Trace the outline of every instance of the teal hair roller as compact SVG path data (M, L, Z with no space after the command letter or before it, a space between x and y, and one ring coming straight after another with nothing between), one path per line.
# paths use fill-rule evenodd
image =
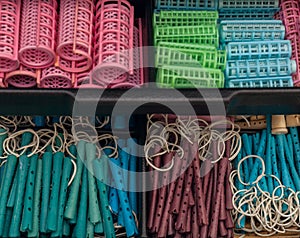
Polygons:
M47 230L50 231L56 231L57 227L58 209L58 204L60 188L61 176L62 167L63 163L64 155L62 152L56 152L53 157L52 181L50 200L48 209L47 220Z
M117 191L115 188L110 188L109 195L109 203L113 213L116 214L120 213L119 212L119 200L118 196Z
M294 156L295 155L294 151L293 142L291 134L287 134L286 136L287 138L289 149L292 155Z
M26 155L21 155L19 159L19 165L18 184L17 191L15 201L11 223L9 233L9 237L20 237L20 227L22 210L24 198L25 187L27 176L28 168L28 164L29 160Z
M42 175L42 165L43 161L42 159L38 159L37 162L37 166L35 180L35 184L33 202L33 213L32 230L28 231L28 237L38 237L39 231L39 220L40 200L41 193Z
M93 162L96 158L96 147L95 145L91 143L87 143L86 146L86 156L88 172L88 183L89 203L89 210L88 210L90 222L94 224L98 223L98 222L102 221L101 215L100 212L98 199L97 195L97 191L96 182L94 177L92 173L93 173Z
M278 145L277 149L278 151L278 155L280 163L282 175L282 180L284 185L290 188L295 191L296 191L291 177L286 163L284 151L284 138L283 140L284 135L276 135L276 141Z
M112 158L110 160L111 163L110 168L113 176L116 182L116 185L118 189L117 191L121 207L120 208L122 211L124 218L124 222L127 236L129 237L138 235L138 232L133 214L132 215L132 210L130 206L129 201L127 194L123 189L124 189L123 184L124 183L122 175L120 172L121 165L120 160Z
M79 238L86 237L87 217L88 192L87 185L87 170L85 167L83 170L83 174L82 178L81 187L80 200L77 219L78 222L77 222L73 231L72 237L77 238Z
M63 223L63 236L69 237L71 233L70 226L69 222L66 220L64 220Z
M134 191L136 188L136 181L137 179L135 175L136 174L137 158L137 150L136 145L135 145L137 141L130 138L127 141L127 146L129 150L130 154L129 163L129 172L130 170L129 177L129 184L130 188L129 195L129 200L133 211L137 214L137 193L130 191Z
M290 127L290 132L292 136L292 139L295 153L295 157L296 161L295 162L297 170L298 171L300 171L300 150L299 139L298 132L296 127Z
M123 183L125 186L125 190L129 190L129 181L128 177L129 167L129 156L128 149L125 147L121 148L123 149L119 149L119 156L122 167L122 172L123 170L122 176L123 174L123 179L124 183ZM122 211L119 211L118 216L118 225L123 226L124 226L124 219ZM127 192L127 196L129 195Z
M110 238L114 238L116 237L114 228L113 219L109 206L108 198L107 187L102 181L104 181L103 172L103 170L107 170L109 168L105 165L107 165L108 159L105 155L105 157L102 156L102 158L99 162L99 160L94 160L94 165L95 173L97 173L97 178L99 178L97 181L98 191L99 189L100 203L100 207L102 215L103 221L104 226L102 226L102 233L104 227L104 231L105 237ZM99 226L101 226L100 222L99 224L98 222ZM96 226L95 228L95 233L96 231Z
M103 227L103 223L101 222L100 222L96 224L94 228L94 232L97 234L103 234L105 232Z
M77 172L70 188L70 191L64 214L64 217L73 221L76 223L76 214L77 210L78 198L80 183L82 175L83 167L83 163L85 156L85 146L86 142L82 141L79 141L77 147L77 157L76 162L77 168Z
M42 177L42 198L41 202L40 221L40 232L45 233L47 232L47 219L48 207L50 190L51 180L52 160L52 153L50 152L45 152L43 155L42 172L43 176Z
M252 184L257 178L259 172L262 168L261 166L261 162L258 158L254 163L253 168L250 174L250 184ZM263 130L261 136L259 146L257 153L257 155L263 157L266 145L266 130Z
M267 116L267 125L268 129L267 142L266 157L265 161L266 171L265 171L267 175L271 175L272 173L272 153L271 149L272 143L272 139L271 128L270 126L271 120L270 116ZM273 178L270 176L267 177L267 179L268 191L271 195L274 189L273 182Z
M0 237L9 237L9 232L11 221L12 216L13 212L13 209L12 208L8 208L7 211L5 219L5 223L3 231L3 235Z
M32 230L33 214L33 198L35 186L35 179L38 156L39 155L35 154L29 159L30 161L30 166L28 171L26 187L25 195L24 200L24 204L23 213L20 230L21 232L25 232L29 230Z
M65 205L67 194L68 183L69 183L71 175L72 169L72 163L70 158L66 157L63 161L63 166L61 182L60 186L59 199L58 205L57 224L57 228L55 232L51 233L51 237L62 237L63 233L63 216Z
M86 238L94 238L94 226L92 222L91 223L90 219L87 219L87 225Z
M18 184L19 168L18 166L17 169L17 170L15 174L12 186L6 206L9 208L13 208L14 206L17 190Z
M6 208L7 200L8 202L9 190L10 190L15 171L16 166L17 164L17 160L16 156L12 155L9 155L7 159L7 161L5 165L4 175L4 179L2 179L0 194L0 237L2 236L5 222Z
M289 167L292 177L292 179L294 183L296 190L293 191L300 191L300 178L298 173L295 167L293 154L291 153L287 139L285 135L283 135L283 139L286 158L287 162L288 160ZM299 172L300 174L300 171Z
M24 134L23 132L21 143L21 147L25 146L31 143L33 136L34 135L30 132L25 132Z

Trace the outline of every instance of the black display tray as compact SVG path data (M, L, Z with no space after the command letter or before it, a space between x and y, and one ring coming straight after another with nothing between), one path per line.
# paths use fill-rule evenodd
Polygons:
M177 90L183 97L174 97L174 89L142 88L137 88L129 91L120 89L101 90L97 89L80 89L80 91L74 89L70 90L48 89L0 89L0 115L72 115L73 110L75 114L86 115L94 114L95 115L110 114L114 108L116 103L119 105L117 113L131 113L130 109L134 110L134 114L159 113L171 113L173 108L181 109L179 113L184 114L186 110L187 102L181 99L188 99L189 103L194 107L196 113L200 115L215 114L222 114L222 110L223 104L226 111L227 115L278 114L295 114L300 113L300 89L296 88L284 89L243 89L239 90L233 89L203 89L199 90L193 89Z

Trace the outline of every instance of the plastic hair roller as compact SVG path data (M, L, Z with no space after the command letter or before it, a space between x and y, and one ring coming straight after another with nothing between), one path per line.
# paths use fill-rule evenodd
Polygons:
M104 227L103 225L105 237L111 238L115 238L116 236L114 228L113 220L111 212L109 208L108 195L106 185L101 181L105 181L105 179L103 176L103 171L108 169L108 158L106 155L102 155L100 159L101 160L94 160L94 170L98 179L97 184L99 192L100 200L100 207L102 215L103 221Z
M111 172L115 180L117 188L118 195L120 202L120 211L121 209L124 217L124 222L127 236L129 237L133 236L138 235L138 232L133 214L132 215L132 210L130 206L128 197L126 192L122 190L124 189L124 187L123 183L124 183L123 179L122 174L123 173L119 174L121 166L120 160L112 158L110 160L110 166Z
M93 225L99 222L102 222L102 218L100 212L99 203L97 195L97 190L96 183L93 172L93 168L92 166L93 162L96 158L96 147L95 145L90 143L86 143L85 149L86 153L87 167L88 171L88 178L89 204L89 208L88 212L90 221Z
M24 232L32 230L33 222L33 200L35 185L35 180L38 155L36 154L31 157L29 162L30 164L28 173L27 177L26 190L24 199L24 203L23 214L20 229L21 232Z
M88 172L86 167L83 168L83 173L82 177L81 186L80 199L78 211L77 220L81 222L77 222L74 228L72 237L86 237L87 217L88 196L88 190L87 185L88 187L87 180L87 174Z
M11 186L13 178L15 173L15 169L17 164L17 159L15 155L9 155L7 159L7 164L6 162L5 167L3 179L1 184L0 197L0 236L2 236L4 229L6 215L7 211L6 206L8 199L9 193L9 189Z
M85 158L85 146L86 142L82 141L79 141L77 145L77 157L76 162L77 168L77 172L70 188L70 191L67 203L65 208L64 217L67 219L73 220L76 223L77 206L78 202L78 197L83 168L83 162Z

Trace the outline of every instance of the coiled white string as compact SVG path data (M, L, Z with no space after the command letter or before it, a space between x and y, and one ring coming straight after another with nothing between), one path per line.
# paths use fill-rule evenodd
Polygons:
M232 213L234 221L239 225L239 229L248 232L252 232L259 236L271 236L277 233L285 234L287 231L300 233L300 228L299 222L300 216L300 212L299 191L296 192L282 184L280 180L274 175L265 175L265 166L264 161L260 156L254 155L248 155L240 160L237 166L237 170L233 170L229 178L233 195L232 199L234 210ZM259 159L262 165L262 172L251 185L247 182L243 181L240 173L241 169L241 164L249 158ZM278 184L274 189L271 195L269 192L262 189L259 182L260 182L262 178L271 179ZM248 220L251 228L241 227L241 222L244 219ZM245 188L239 191L236 186L237 182L245 186ZM290 235L286 237L299 237L299 233L297 236ZM276 195L278 190L280 191L280 196Z

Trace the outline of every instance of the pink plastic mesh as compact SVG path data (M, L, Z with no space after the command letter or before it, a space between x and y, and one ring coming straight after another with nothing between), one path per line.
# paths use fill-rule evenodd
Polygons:
M127 0L101 0L97 3L96 10L94 47L94 64L95 68L92 75L94 81L101 85L107 85L114 81L114 83L120 83L125 81L128 77L128 73L133 74L132 69L133 59L131 51L129 49L133 49L133 21L134 15L133 8Z
M72 74L68 72L66 72L57 67L53 66L46 69L42 70L42 75L40 81L40 87L47 88L71 88L72 86Z
M63 59L70 61L86 61L85 67L77 68L72 67L64 69L71 72L82 72L88 70L92 65L92 42L93 28L94 4L92 0L60 0L60 10L59 37L57 50L57 54Z
M137 23L138 27L134 27L133 48L133 74L129 76L126 82L111 85L111 88L123 88L138 87L144 84L143 64L142 45L143 47L142 40L142 28L141 19L138 19Z
M31 88L36 86L37 82L37 75L36 70L21 65L19 69L10 73L7 73L6 76L5 80L8 85L19 88Z
M56 27L57 11L56 13L57 5L57 0L22 0L21 30L21 38L19 54L19 58L22 64L26 66L38 69L45 68L50 66L54 64L55 58L55 47Z
M10 0L6 1L2 0L0 2L0 72L9 72L15 70L19 67L18 53L19 33L20 16L21 0Z

